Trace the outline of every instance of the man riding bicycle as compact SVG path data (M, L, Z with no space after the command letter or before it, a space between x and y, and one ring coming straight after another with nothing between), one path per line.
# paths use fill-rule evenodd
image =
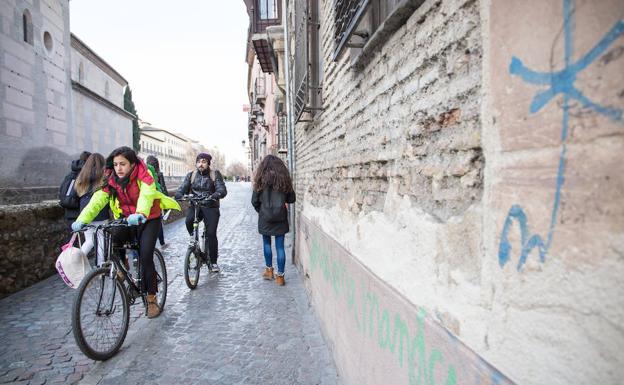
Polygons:
M217 263L218 257L218 247L217 230L220 214L220 205L219 200L223 198L227 195L227 190L220 171L216 170L212 171L210 165L212 157L206 153L199 153L196 158L196 170L188 173L176 193L176 199L180 199L185 195L203 195L207 197L207 204L200 206L199 219L203 219L207 235L206 240L206 249L210 258L211 272L219 272L219 267ZM190 235L193 233L194 207L190 207L187 212L186 221L186 228Z

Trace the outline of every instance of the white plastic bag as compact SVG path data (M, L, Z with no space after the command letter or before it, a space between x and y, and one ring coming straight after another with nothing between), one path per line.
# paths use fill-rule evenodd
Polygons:
M71 288L76 289L85 275L87 274L90 269L90 265L86 256L81 250L82 249L73 246L78 233L74 233L68 243L62 246L62 252L56 260L55 266L59 274L65 283Z

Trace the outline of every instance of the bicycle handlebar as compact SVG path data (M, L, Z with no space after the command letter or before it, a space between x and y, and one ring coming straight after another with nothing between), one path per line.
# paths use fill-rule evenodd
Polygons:
M192 194L194 195L185 195L183 196L179 199L177 200L184 201L199 202L204 201L208 202L212 201L216 201L216 199L212 198L208 195L203 194L201 195L196 195Z
M120 218L107 222L109 223L99 225L85 224L81 229L76 231L72 231L71 233L78 233L83 232L89 229L102 229L116 227L123 227L132 226L127 223L127 222L126 218Z

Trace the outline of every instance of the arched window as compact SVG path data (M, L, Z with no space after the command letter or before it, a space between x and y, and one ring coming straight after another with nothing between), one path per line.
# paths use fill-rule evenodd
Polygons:
M32 45L33 45L33 30L32 17L30 11L26 9L23 13L22 18L23 34L23 38L24 42L26 42Z
M80 62L78 70L78 79L79 83L84 83L84 64L81 62Z

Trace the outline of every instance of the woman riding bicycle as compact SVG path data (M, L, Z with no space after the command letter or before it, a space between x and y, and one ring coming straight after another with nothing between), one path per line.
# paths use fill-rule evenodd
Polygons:
M108 202L115 218L125 217L129 225L138 226L137 228L120 228L121 231L115 233L114 237L117 242L123 242L130 239L135 233L139 244L139 252L143 290L147 291L148 310L147 314L148 318L158 317L162 309L158 307L156 298L157 286L153 256L155 245L161 225L161 209L181 209L176 201L157 191L154 177L149 171L144 162L138 159L135 152L131 148L123 146L116 149L110 154L106 161L106 166L110 173L105 185L101 190L95 192L89 203L82 211L77 219L71 226L74 231L80 230L84 225L90 223Z

